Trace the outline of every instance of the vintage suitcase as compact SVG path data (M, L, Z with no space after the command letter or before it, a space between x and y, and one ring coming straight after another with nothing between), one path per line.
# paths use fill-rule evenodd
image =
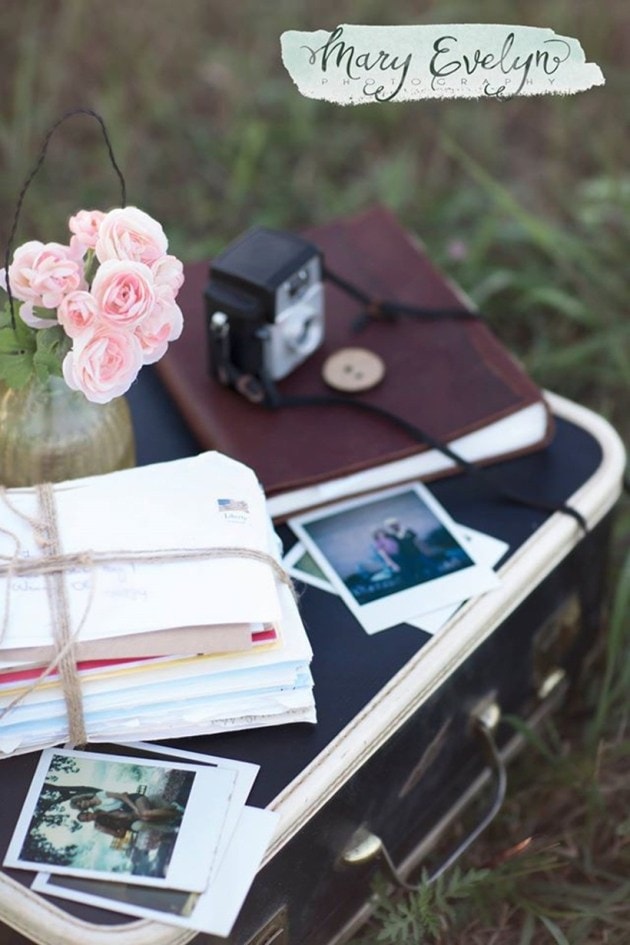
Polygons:
M334 596L306 587L300 601L315 653L313 667L319 720L317 726L297 725L185 740L178 747L257 762L262 766L249 803L275 808L280 814L280 827L228 941L234 945L317 945L342 940L364 914L372 877L390 858L403 876L423 859L441 829L482 786L492 807L502 789L501 760L518 746L511 727L497 722L498 711L536 719L573 677L600 630L611 512L619 492L625 456L617 435L603 419L565 400L549 395L557 426L554 441L544 450L498 466L516 488L534 487L550 502L569 501L589 523L587 536L566 514L547 515L498 500L469 477L456 475L431 486L455 519L508 541L511 551L501 567L502 588L463 607L436 638L405 625L369 638L361 631ZM0 877L0 941L5 945L34 941L47 945L80 945L117 942L126 945L177 945L194 939L199 945L221 940L147 920L134 920L82 905L48 899L31 892L29 873L6 870ZM141 463L193 454L197 449L156 376L147 369L131 393ZM29 754L0 763L1 855L20 811L37 758Z

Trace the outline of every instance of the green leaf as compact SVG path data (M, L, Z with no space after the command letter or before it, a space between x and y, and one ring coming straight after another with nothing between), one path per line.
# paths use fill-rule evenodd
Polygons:
M0 329L7 327L11 327L11 318L10 307L8 301L4 305L0 310Z
M36 334L36 351L33 357L33 364L35 372L40 380L45 381L49 375L62 376L62 362L71 345L71 341L58 324L50 328L38 330Z
M527 913L525 918L521 933L521 937L519 941L518 945L531 945L531 944L535 930L535 921L534 917L531 913Z
M570 945L570 943L558 925L545 915L539 915L539 919L545 926L552 936L557 945Z
M0 353L13 354L28 352L34 352L36 343L32 329L29 335L23 338L18 336L18 333L10 327L4 327L0 329Z
M593 720L590 724L587 733L591 745L596 745L602 737L608 720L615 696L625 701L630 681L630 661L624 661L623 656L628 644L628 629L627 616L630 611L630 553L628 553L620 571L612 607L608 630L606 661L603 677Z
M5 383L9 387L17 389L24 387L30 381L33 371L33 356L31 352L20 352L8 353L4 352L0 354L0 377Z
M558 761L558 755L550 749L544 741L524 720L517 716L513 715L504 715L503 721L512 726L518 734L520 734L533 748L537 749L540 753L550 764L555 765Z
M538 306L557 311L572 321L590 328L596 328L601 320L597 313L590 309L583 300L555 286L538 286L527 291L519 307L522 310L530 310Z
M25 323L18 312L16 312L15 325L14 333L17 345L21 348L27 350L34 350L36 345L35 335L37 330L30 327Z
M510 270L497 268L484 277L471 291L471 295L479 306L483 306L493 297L509 289L513 288L516 282L516 275Z
M69 340L63 329L60 325L56 324L48 328L38 330L36 334L36 344L38 352L52 352L58 350L65 340Z
M17 316L15 328L10 325L10 314L6 306L0 322L0 377L9 387L16 388L24 387L30 379L34 370L33 357L36 346L36 332L28 326Z
M58 359L53 353L47 352L36 352L33 357L32 363L34 372L40 381L45 382L51 376L62 376L61 366Z
M0 354L12 354L20 350L16 343L15 332L9 327L0 328Z

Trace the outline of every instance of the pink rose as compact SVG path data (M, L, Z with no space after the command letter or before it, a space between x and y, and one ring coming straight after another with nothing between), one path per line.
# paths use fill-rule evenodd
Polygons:
M166 287L172 291L173 299L176 296L184 281L183 266L180 260L174 256L170 255L164 255L154 262L151 267L154 277L156 288Z
M111 260L132 260L150 265L166 253L168 242L161 225L146 213L134 207L114 209L108 212L101 223L95 248L96 256L101 263Z
M166 350L169 342L176 339L180 336L183 326L183 316L181 310L174 301L169 290L163 290L158 296L151 314L136 327L135 334L142 348L144 365L154 363L162 357Z
M98 305L92 294L86 291L79 291L68 294L62 301L58 309L57 316L59 322L69 337L77 339L87 328L95 326L98 316Z
M148 316L154 307L156 299L152 273L148 266L140 262L128 260L108 260L100 266L94 278L91 290L97 304L100 317L114 325L132 328Z
M52 309L57 308L64 296L70 292L86 287L83 274L82 253L77 248L54 243L43 244L38 241L31 241L24 244L15 251L13 261L9 268L9 277L12 295L18 299L45 308ZM3 281L6 287L6 276Z
M45 245L39 241L30 241L15 249L12 263L9 267L9 277L12 296L19 300L40 303L39 297L32 287L32 281L34 273L33 268L34 261ZM7 289L6 276L6 271L3 267L0 274L3 288Z
M75 215L70 217L69 222L69 229L83 246L89 248L94 249L97 241L100 224L105 217L105 213L99 210L81 210Z
M89 401L97 403L105 403L125 393L134 381L142 365L142 353L140 345L133 333L107 325L102 325L94 330L89 328L75 338L72 350L65 357L62 366L63 376L70 389L81 391Z

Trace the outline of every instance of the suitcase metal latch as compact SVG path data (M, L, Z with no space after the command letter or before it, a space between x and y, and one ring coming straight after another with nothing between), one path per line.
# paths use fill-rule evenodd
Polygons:
M432 873L426 881L421 884L410 884L403 877L395 865L383 841L365 826L358 827L340 858L340 864L348 867L365 864L378 858L383 861L391 877L397 885L409 891L416 891L423 885L433 882L455 863L464 852L477 838L497 814L504 800L507 783L506 769L494 739L494 732L500 720L501 713L497 702L484 700L471 715L471 724L482 739L488 756L488 762L494 778L494 790L491 804L482 818L457 847Z

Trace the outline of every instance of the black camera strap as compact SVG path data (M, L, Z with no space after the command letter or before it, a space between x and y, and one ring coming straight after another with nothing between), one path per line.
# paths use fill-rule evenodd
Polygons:
M447 309L435 309L415 306L390 300L376 299L354 285L331 270L323 263L323 277L328 280L364 306L363 310L354 323L354 330L359 331L367 324L369 319L375 318L391 321L401 315L420 318L426 320L435 320L445 318L464 320L482 320L482 316L478 313L467 308Z
M547 513L560 512L573 518L586 535L588 526L582 514L566 503L546 502L538 498L523 495L506 486L493 471L465 459L448 445L396 414L375 404L351 397L338 395L320 395L293 397L286 397L280 394L272 381L267 379L265 405L273 409L294 407L333 406L351 407L378 416L391 422L404 431L416 442L426 445L440 452L456 464L464 473L475 476L478 481L486 486L493 494L506 501Z
M250 401L272 409L316 407L351 407L387 420L405 432L412 440L437 450L453 462L461 471L473 476L496 496L506 501L547 513L560 512L573 518L585 534L589 530L582 514L566 503L554 503L518 493L501 481L496 472L467 460L445 443L391 411L353 396L336 395L282 396L271 377L263 371L259 377L240 371L229 356L229 339L225 338L225 346L221 353L223 382L233 387ZM354 324L355 331L359 331L373 318L391 320L403 316L425 319L452 318L462 320L480 320L482 316L463 307L458 309L429 309L388 300L377 300L324 266L322 275L362 305L363 310Z
M351 396L333 395L319 395L295 397L285 397L279 393L273 381L264 379L265 404L273 409L285 407L334 406L348 406L385 419L394 424L416 442L427 445L443 454L465 473L473 476L493 493L506 501L547 513L560 512L574 518L585 534L589 530L582 514L566 503L552 503L516 492L499 479L496 472L479 466L463 457L445 443L396 414L380 406ZM393 320L400 315L428 320L447 318L463 320L478 320L482 318L480 314L463 307L455 309L436 309L413 306L395 301L375 299L324 265L323 276L362 305L364 309L354 324L355 331L361 330L371 318Z

